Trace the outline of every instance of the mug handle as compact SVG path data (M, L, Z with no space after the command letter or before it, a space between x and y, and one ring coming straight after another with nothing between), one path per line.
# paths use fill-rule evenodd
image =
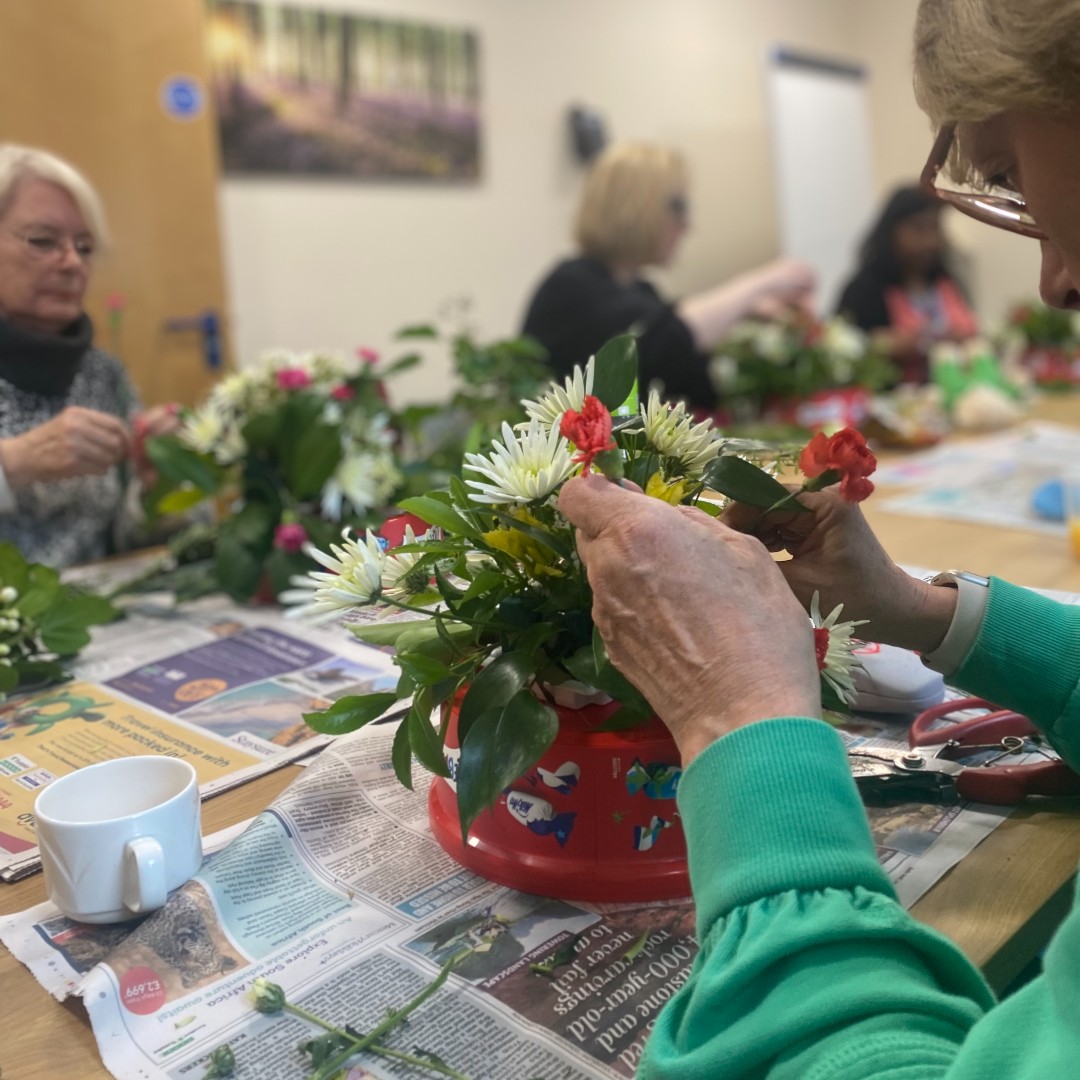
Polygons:
M167 897L164 854L160 845L153 837L145 836L133 839L125 845L123 864L123 903L131 911L137 913L149 912L164 907Z

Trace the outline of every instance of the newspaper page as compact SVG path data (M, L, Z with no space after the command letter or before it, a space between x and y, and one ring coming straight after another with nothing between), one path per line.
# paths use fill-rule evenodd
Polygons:
M288 999L333 1023L367 1031L426 986L448 960L456 963L446 985L409 1017L408 1025L387 1035L384 1044L399 1052L431 1054L468 1077L489 1079L631 1077L658 1012L688 978L696 951L691 902L595 909L515 892L477 877L450 859L433 838L426 819L430 777L417 768L415 792L399 786L390 762L395 725L385 723L338 739L232 844L208 858L197 877L172 896L166 908L142 921L104 928L75 925L47 905L0 920L0 938L57 999L76 993L86 1005L105 1065L120 1080L202 1080L212 1050L227 1043L237 1058L237 1079L302 1080L312 1072L297 1047L318 1032L296 1016L255 1012L248 997L253 980L261 975L284 987ZM970 808L908 808L874 823L884 864L909 904L1004 817ZM366 1054L346 1072L349 1079L417 1075L401 1063ZM885 727L848 734L851 739L889 742L894 734Z
M77 660L71 681L0 702L0 878L11 881L38 867L31 808L42 786L80 767L115 757L151 753L185 758L196 768L204 799L313 751L330 740L306 727L301 714L321 709L345 695L395 687L398 673L388 653L362 644L340 626L327 630L296 627L274 609L242 608L218 596L177 609L141 605L117 623L95 629L92 641Z
M883 510L909 515L956 520L1065 536L1065 524L1038 516L1032 506L1032 495L1045 482L1061 476L1063 462L1075 460L1080 453L1080 434L1076 430L1047 422L1032 422L1005 433L949 443L928 451L883 465L875 475L875 484L911 487L910 491L889 496L879 504Z

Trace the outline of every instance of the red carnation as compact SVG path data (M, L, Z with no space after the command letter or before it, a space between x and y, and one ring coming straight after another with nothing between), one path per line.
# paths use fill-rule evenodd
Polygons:
M875 486L866 478L875 471L877 463L874 454L870 451L862 434L850 428L844 428L830 437L818 432L803 449L799 461L800 470L809 478L819 478L819 483L805 485L806 490L815 491L840 481L840 494L846 501L861 502L873 492Z
M573 460L584 464L583 473L588 474L595 457L602 452L615 449L616 445L612 437L612 420L609 411L595 396L586 395L580 413L568 409L563 415L560 426L560 434L574 444L578 451Z

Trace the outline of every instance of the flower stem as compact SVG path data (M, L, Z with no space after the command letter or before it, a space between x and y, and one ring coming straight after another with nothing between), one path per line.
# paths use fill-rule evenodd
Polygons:
M414 1066L425 1069L459 1080L470 1080L466 1075L448 1066L430 1059L414 1056L379 1045L372 1045L369 1049L373 1052L385 1057L401 1061Z

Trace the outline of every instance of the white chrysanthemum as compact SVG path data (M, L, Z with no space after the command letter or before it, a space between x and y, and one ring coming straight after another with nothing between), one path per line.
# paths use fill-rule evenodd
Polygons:
M213 454L217 463L223 466L229 466L241 460L247 452L247 444L239 428L231 424L226 429L214 448Z
M595 357L590 357L583 371L580 366L576 366L572 375L566 379L564 384L552 383L547 393L537 401L527 400L522 402L530 421L538 421L545 428L558 427L564 414L568 409L579 413L583 406L585 397L592 394L595 374ZM522 424L518 428L524 428L528 425Z
M376 602L381 592L383 567L386 557L378 538L368 530L362 543L358 538L350 537L345 531L342 545L330 544L330 553L323 552L310 543L304 545L303 551L330 572L313 571L306 575L296 575L290 580L295 587L280 594L278 600L291 608L286 615L320 621L334 618L340 612Z
M479 474L484 480L466 479L466 485L471 488L470 497L474 502L495 505L536 502L545 499L569 477L575 466L571 458L568 441L560 435L557 425L546 429L538 418L534 418L523 431L516 435L507 423L502 424L503 442L493 441L491 455L466 453L465 470Z
M738 373L738 362L729 355L722 355L712 359L709 364L709 376L714 388L720 396L725 396L734 387Z
M844 605L837 605L827 617L823 619L820 610L819 592L815 591L812 598L810 614L814 632L814 642L818 668L822 677L845 703L852 704L855 698L855 690L851 670L859 664L852 653L857 644L853 636L854 627L864 624L867 620L838 622Z
M662 456L677 459L683 476L698 478L720 451L721 443L716 440L711 422L707 420L694 424L683 403L671 404L663 402L656 390L651 390L646 404L641 407L645 437L650 447Z
M863 332L843 318L834 318L824 324L821 343L826 352L835 358L852 362L861 359L867 349L867 338Z
M186 420L179 433L179 440L198 453L209 454L214 452L215 448L224 436L226 427L226 417L213 403L209 402L194 411Z
M791 358L790 344L787 331L783 326L777 323L767 323L759 326L753 340L753 346L758 355L768 361L778 365L787 363Z
M343 501L347 499L356 513L385 506L401 482L402 477L391 456L383 452L352 451L347 453L328 482L324 486L321 503L323 513L332 520L341 521L344 511Z
M430 590L432 571L430 564L417 570L416 564L424 557L422 552L408 552L398 553L391 551L386 554L381 577L382 594L384 598L407 603L412 602L419 595ZM416 538L411 526L406 525L403 545L415 544Z

